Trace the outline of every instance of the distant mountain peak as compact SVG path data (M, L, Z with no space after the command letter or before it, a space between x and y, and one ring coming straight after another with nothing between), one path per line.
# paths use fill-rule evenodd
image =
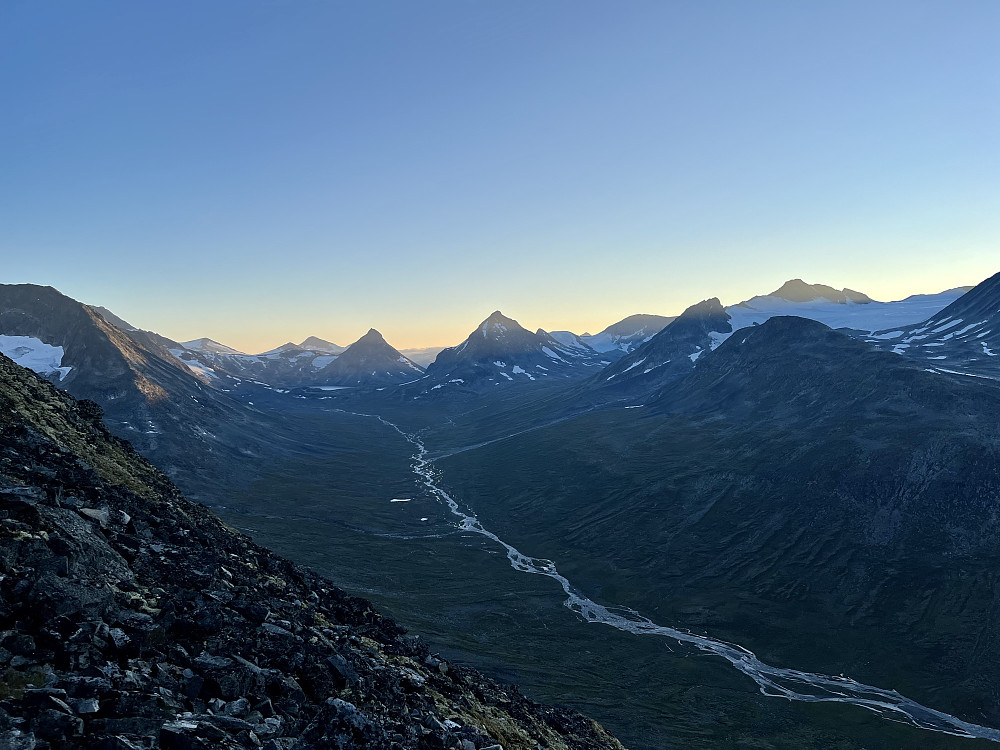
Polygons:
M492 336L498 338L511 331L522 331L529 332L516 321L506 316L498 310L492 313L482 324L480 329L484 337Z
M326 352L333 353L341 353L345 348L327 340L314 336L309 336L298 345L298 347L305 350Z
M369 343L385 343L385 340L381 333L376 329L370 328L367 333L362 336L355 344L364 342Z
M677 318L651 314L633 314L607 327L596 335L586 332L577 337L581 342L612 358L619 358L647 341Z
M679 318L701 318L721 315L725 315L725 310L719 298L716 297L704 300L691 306L684 311Z
M370 328L366 333L319 371L319 377L329 384L334 385L360 386L378 384L392 384L414 379L423 374L424 369L403 355L386 341L378 330Z
M242 354L244 353L209 338L205 337L181 343L184 348L194 351L210 352L221 354Z
M697 361L702 355L715 349L732 331L730 317L718 298L710 298L690 306L679 316L656 334L595 377L597 383L603 385L609 382L614 387L632 387L637 383L663 383L681 377L695 367Z
M592 367L601 367L600 354L567 331L565 337L555 336L541 329L534 333L497 309L473 330L460 345L442 350L426 370L429 380L421 385L428 392L442 388L454 389L454 384L479 387L484 386L493 387L518 382L522 383L544 379L581 377Z
M866 304L874 301L867 295L848 288L838 290L825 284L809 284L800 278L796 278L785 282L779 289L766 296L781 298L789 302L802 303L823 300L843 304L850 302L857 304Z

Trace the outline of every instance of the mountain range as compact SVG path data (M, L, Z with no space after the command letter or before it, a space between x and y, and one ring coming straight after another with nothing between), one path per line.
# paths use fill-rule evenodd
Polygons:
M346 348L311 336L298 345L290 343L259 355L247 355L208 339L200 339L182 344L170 352L196 372L204 372L217 381L220 387L225 387L228 379L246 380L279 388L307 386L371 386L404 382L422 374L423 369L386 343L378 331L371 329L367 334Z
M853 331L859 336L872 334L887 321L906 321L912 329L922 324L926 318L966 297L970 288L948 290L937 295L921 295L890 303L875 302L865 295L848 289L838 291L824 285L808 285L796 278L769 295L757 296L738 304L724 308L717 298L693 305L668 326L601 373L595 385L616 392L648 393L693 370L697 361L702 355L715 349L736 331L759 325L774 317L791 315L821 322L833 327Z
M0 285L0 351L65 391L97 405L57 407L105 424L232 523L374 596L395 614L408 612L459 658L505 670L545 699L584 708L635 748L740 746L744 739L765 747L952 747L952 734L986 738L1000 723L1000 700L992 688L1000 677L1000 631L995 580L1000 464L1000 360L1000 273L976 286L884 303L852 290L793 281L729 307L713 297L673 317L633 315L596 334L531 330L497 311L424 367L388 344L374 328L346 349L315 337L252 356L205 338L181 343L135 327L106 309L83 305L46 286ZM872 715L840 722L797 692L790 707L745 684L749 661L693 660L650 642L639 625L648 621L744 648L762 662L834 682L841 673L861 682L857 695L905 695L907 730ZM622 700L617 660L661 670L671 678L631 680ZM581 640L568 654L531 630L532 623ZM515 583L525 572L542 583L525 595ZM34 384L30 393L49 404L48 386ZM88 455L77 438L59 448Z

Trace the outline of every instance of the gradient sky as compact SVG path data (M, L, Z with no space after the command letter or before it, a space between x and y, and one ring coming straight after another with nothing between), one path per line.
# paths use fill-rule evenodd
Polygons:
M61 2L5 0L0 15L0 281L49 284L82 301L107 306L132 323L180 340L206 335L251 352L315 334L345 345L374 325L397 347L455 344L497 307L531 328L597 330L632 312L673 314L708 296L730 303L773 290L789 277L850 287L884 300L978 282L1000 267L1000 1L878 2L487 0L342 2Z

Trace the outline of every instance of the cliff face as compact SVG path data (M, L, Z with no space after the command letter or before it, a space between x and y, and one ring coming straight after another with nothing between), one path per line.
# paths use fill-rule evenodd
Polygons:
M0 356L0 749L89 748L104 750L199 748L455 748L459 749L622 748L595 722L571 711L541 706L469 669L445 662L362 599L352 598L323 579L276 556L224 525L208 509L187 501L161 473L103 427L98 405L72 399L35 375Z

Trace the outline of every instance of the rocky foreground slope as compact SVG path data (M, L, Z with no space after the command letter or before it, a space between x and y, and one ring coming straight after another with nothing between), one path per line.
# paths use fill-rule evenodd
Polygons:
M0 355L0 749L91 748L102 750L224 748L452 748L456 749L621 748L599 725L574 712L537 705L513 689L439 658L364 600L350 597L321 578L266 551L223 524L205 508L190 502L156 469L104 428L97 404L76 400Z

